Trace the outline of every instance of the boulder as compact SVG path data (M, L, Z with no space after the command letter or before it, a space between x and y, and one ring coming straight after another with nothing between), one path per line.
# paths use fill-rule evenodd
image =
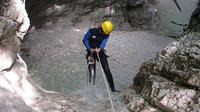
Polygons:
M126 103L128 107L131 112L162 112L161 110L155 107L152 107L142 96L138 95L134 95L134 93L130 94L129 92L126 92L126 95L123 96L123 101L124 99L125 105Z
M150 75L150 77L146 80L143 88L141 93L143 97L153 105L155 105L163 110L172 111L181 111L179 112L185 111L189 112L194 111L190 106L194 104L193 98L194 99L196 95L196 91L191 89L184 88L176 86L175 85L174 83L162 77L158 76Z

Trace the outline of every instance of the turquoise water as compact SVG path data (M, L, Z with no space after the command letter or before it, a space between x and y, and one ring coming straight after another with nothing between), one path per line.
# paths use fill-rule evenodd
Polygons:
M156 6L158 10L158 13L160 17L160 27L164 34L166 34L170 36L174 35L178 35L182 33L183 31L184 26L179 26L172 23L170 22L173 21L174 21L179 24L188 24L193 11L196 7L198 2L198 0L177 0L177 1L179 5L182 10L182 12L180 12L173 1L174 0L156 0Z

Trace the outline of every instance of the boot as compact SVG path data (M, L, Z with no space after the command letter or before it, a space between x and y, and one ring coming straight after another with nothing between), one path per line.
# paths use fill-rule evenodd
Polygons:
M119 92L121 91L114 89L116 88L113 89L112 87L111 91L114 92Z

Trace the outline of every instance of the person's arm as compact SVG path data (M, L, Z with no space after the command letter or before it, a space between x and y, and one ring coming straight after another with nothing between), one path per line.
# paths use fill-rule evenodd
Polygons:
M109 38L109 36L105 37L104 39L100 45L100 49L104 49L105 46Z
M85 35L83 39L83 42L88 51L90 50L89 39L91 35L90 30L90 28L87 33Z

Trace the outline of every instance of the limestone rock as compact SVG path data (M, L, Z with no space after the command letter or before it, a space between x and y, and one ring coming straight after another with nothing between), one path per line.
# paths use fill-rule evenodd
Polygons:
M192 108L190 108L190 104L194 104L194 102L193 100L196 94L196 91L191 89L183 88L177 86L176 87L174 83L163 78L159 76L150 76L145 82L145 84L141 93L144 98L152 104L157 106L163 110L172 111L184 111L184 110L189 112L194 109Z
M0 63L1 61L0 67L0 71L4 70L5 69L9 69L13 63L15 59L17 51L18 52L19 52L19 48L20 42L18 38L16 37L15 28L15 23L11 20L8 19L8 21L6 18L0 17Z
M198 103L195 101L198 99L196 96L200 87L200 80L199 76L200 70L199 66L200 47L197 46L200 41L200 37L198 33L191 33L186 35L181 39L177 42L174 42L166 47L160 54L158 54L156 58L144 63L141 67L140 71L134 80L134 85L140 89L136 89L141 93L143 97L153 105L157 106L163 110L171 111L175 112L176 111L185 111L189 112L191 111L198 112L200 108L198 107Z
M29 27L29 19L26 12L24 0L1 0L0 3L0 92L0 99L1 97L0 106L0 111L5 112L14 112L12 111L21 112L73 112L74 110L69 108L72 104L70 100L69 100L64 96L60 94L53 92L49 92L44 90L28 78L29 74L28 75L27 67L25 63L19 55L20 45L21 44L20 40L22 40L27 31Z
M200 43L199 35L196 34L196 33L192 33L188 35L187 35L182 39L178 42L175 42L168 46L159 54L158 55L155 60L152 60L152 62L149 62L143 65L141 69L142 74L147 74L147 73L159 75L167 78L177 83L178 83L190 86L197 88L200 88L200 80L199 76L200 70L200 47L198 47L198 43Z
M0 4L1 4L0 7L1 11L0 12L0 49L0 63L1 61L0 67L0 71L8 69L11 67L15 59L17 53L19 53L20 48L19 48L21 43L20 40L21 38L22 40L24 36L29 27L29 19L27 15L26 11L24 7L25 4L24 1L18 0L17 1L13 0L8 0L4 1L1 1Z
M155 108L149 105L148 102L146 102L142 96L133 96L129 95L131 96L124 96L124 100L127 100L127 102L126 102L130 111L133 112L163 112L157 108Z
M26 33L28 29L30 24L29 23L29 19L25 9L25 1L23 0L9 0L1 3L4 4L0 6L1 7L0 9L3 9L0 15L15 22L15 27L17 35L18 38L23 39L23 38Z
M27 68L25 62L20 58L22 57L18 56L14 64L10 70L6 71L0 72L0 91L1 89L0 98L1 98L0 105L3 106L0 110L7 110L7 111L11 110L27 112L53 112L57 111L62 112L71 112L74 110L69 108L71 106L72 108L73 103L65 97L58 93L45 91L36 84L29 79L29 77L27 80L28 74Z
M199 16L199 8L197 8L192 17L190 24L189 29L182 38L175 42L169 45L156 56L156 58L142 64L140 71L137 75L134 80L134 85L137 90L137 92L141 94L145 100L151 104L156 106L163 110L173 112L200 112L199 100L200 80L200 49L199 45L200 41L200 33L195 29L199 29L199 25L200 23L198 18ZM191 26L192 24L197 26Z

